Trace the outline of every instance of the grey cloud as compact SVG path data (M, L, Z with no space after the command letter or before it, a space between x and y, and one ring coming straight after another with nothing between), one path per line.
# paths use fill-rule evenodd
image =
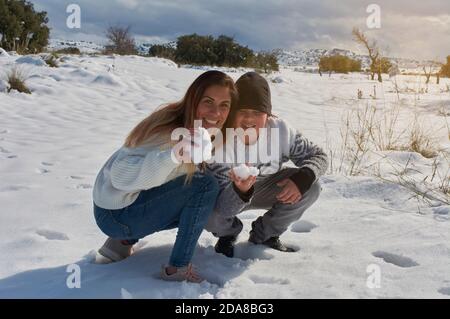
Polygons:
M115 24L130 25L137 36L161 38L173 41L179 35L193 33L218 35L223 34L234 36L239 42L257 50L283 47L290 49L312 47L326 47L335 46L354 49L358 47L352 41L351 33L352 27L358 26L372 36L378 38L380 45L389 49L391 55L402 56L414 56L418 58L443 58L450 53L450 22L450 0L428 0L424 2L403 0L391 1L386 0L378 1L344 0L346 1L316 0L265 0L222 1L212 0L171 1L117 0L77 1L82 10L82 30L70 30L65 26L67 5L75 1L47 0L33 1L38 9L47 11L55 34L74 36L78 32L103 37L106 26ZM365 23L367 16L366 9L368 5L375 2L381 7L382 26L381 30L367 30ZM430 18L437 20L431 24Z

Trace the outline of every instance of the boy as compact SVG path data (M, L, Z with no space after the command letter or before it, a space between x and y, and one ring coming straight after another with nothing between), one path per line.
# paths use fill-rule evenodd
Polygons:
M230 152L228 145L232 144L232 158L235 159L236 147L245 146L246 157L250 153L249 148L261 143L270 143L267 139L268 135L261 134L264 128L269 130L277 129L279 138L271 147L279 150L277 158L266 161L259 156L254 164L260 171L260 176L241 179L233 172L232 167L239 163L213 163L208 165L207 170L218 179L221 190L214 211L211 215L205 229L213 233L219 239L215 247L216 252L232 257L234 253L234 244L243 227L237 215L247 209L267 209L267 212L252 223L249 241L255 244L262 244L277 250L287 252L293 252L293 248L285 246L279 238L293 222L297 221L302 215L319 197L321 189L317 179L326 172L328 165L327 156L323 150L309 141L284 121L273 116L269 84L263 77L254 72L248 72L239 78L236 84L239 95L239 100L228 119L229 127L256 130L256 138L249 137L227 140L226 153ZM288 168L281 166L290 160L295 164L296 168Z

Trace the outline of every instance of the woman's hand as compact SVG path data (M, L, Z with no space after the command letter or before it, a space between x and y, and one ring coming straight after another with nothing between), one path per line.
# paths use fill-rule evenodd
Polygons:
M185 163L193 163L191 151L193 147L198 147L198 146L191 138L183 137L184 138L180 141L173 147L172 152L172 159L176 160L178 164Z
M256 181L256 176L250 176L246 179L242 179L237 176L236 175L233 170L232 168L229 173L229 176L232 181L239 190L243 193L247 193L255 183Z
M288 204L294 204L301 200L302 196L302 195L295 183L290 179L289 178L283 180L276 184L283 189L281 191L277 196L277 198L281 203Z
M190 128L188 133L184 134L179 142L174 146L173 151L173 156L178 163L193 163L197 164L201 163L210 159L212 155L212 149L211 138L208 133L204 128Z

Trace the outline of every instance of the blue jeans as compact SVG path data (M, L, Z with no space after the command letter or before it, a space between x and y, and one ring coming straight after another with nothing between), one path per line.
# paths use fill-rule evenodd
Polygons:
M196 173L189 184L185 184L185 175L177 178L162 185L141 192L135 202L124 208L116 210L103 209L94 204L94 213L97 224L102 231L111 238L126 240L132 245L140 239L153 233L178 227L177 237L171 255L169 263L171 266L180 267L186 266L190 261L201 233L215 205L217 196L219 192L219 187L215 178L209 176Z

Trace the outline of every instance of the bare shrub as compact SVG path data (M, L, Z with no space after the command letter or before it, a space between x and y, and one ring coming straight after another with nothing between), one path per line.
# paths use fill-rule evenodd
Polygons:
M25 72L14 66L11 70L6 73L6 80L9 84L8 93L12 90L17 90L17 91L22 93L31 94L31 92L25 83L28 77L27 76Z
M105 53L109 54L113 53L121 55L137 55L136 45L135 47L135 41L130 32L130 27L112 26L107 29L106 33L106 37L107 37L110 43L105 47Z

